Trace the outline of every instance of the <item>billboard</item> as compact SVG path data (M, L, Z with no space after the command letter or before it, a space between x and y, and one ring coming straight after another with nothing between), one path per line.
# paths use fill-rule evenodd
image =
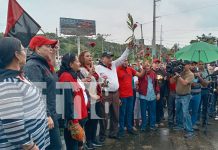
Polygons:
M64 18L60 18L60 30L61 34L69 35L86 36L96 35L96 24L94 20L86 20L80 19Z

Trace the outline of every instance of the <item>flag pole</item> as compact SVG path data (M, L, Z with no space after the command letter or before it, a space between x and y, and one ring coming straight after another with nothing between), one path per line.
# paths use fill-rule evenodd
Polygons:
M40 31L44 34L45 34L44 30L40 28Z

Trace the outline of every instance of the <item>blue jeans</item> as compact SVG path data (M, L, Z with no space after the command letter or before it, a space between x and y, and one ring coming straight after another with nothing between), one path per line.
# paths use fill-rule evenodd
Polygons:
M127 119L127 127L128 131L133 130L132 128L133 128L132 120L133 114L133 105L134 99L133 101L133 96L125 98L120 98L122 103L121 107L120 105L119 114L119 132L122 133L124 132L125 120L126 117Z
M198 112L201 99L201 93L194 95L192 95L192 98L190 102L190 106L191 114L192 125L194 126L196 124L198 116Z
M146 121L147 117L146 119L146 110L148 110L148 112L150 120L150 127L153 127L151 128L155 127L156 119L156 100L148 101L144 99L140 99L141 115L142 120L141 129L145 129L146 127L147 122Z
M180 96L176 95L176 122L178 127L185 128L186 131L189 132L193 132L191 118L189 111L189 104L192 96L190 95L184 96Z

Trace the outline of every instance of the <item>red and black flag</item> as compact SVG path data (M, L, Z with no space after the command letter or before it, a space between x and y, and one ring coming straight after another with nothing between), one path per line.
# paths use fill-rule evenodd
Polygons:
M7 23L6 30L4 36L9 37L15 37L21 40L23 46L26 47L27 47L32 37L35 36L40 29L41 28L39 24L18 4L16 0L9 0L8 9Z

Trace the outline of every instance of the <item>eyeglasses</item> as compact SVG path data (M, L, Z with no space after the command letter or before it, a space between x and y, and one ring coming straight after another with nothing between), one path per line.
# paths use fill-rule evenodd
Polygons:
M59 46L55 46L54 49L59 49Z
M48 48L52 48L52 46L50 45L44 45Z
M198 64L201 65L205 65L203 64Z

